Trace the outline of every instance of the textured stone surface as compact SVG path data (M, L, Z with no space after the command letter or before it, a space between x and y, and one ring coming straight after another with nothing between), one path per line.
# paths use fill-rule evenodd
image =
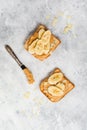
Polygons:
M0 130L60 130L87 130L87 35L87 4L87 0L64 0L62 1L56 0L8 0L0 0ZM36 27L40 23L45 24L53 33L61 39L62 43L48 59L43 62L36 59L27 52L23 47L24 41L28 36ZM64 99L57 103L52 103L40 92L39 87L40 81L51 71L56 67L59 67L71 81L75 84L76 88L71 91ZM9 44L14 50L23 63L33 72L36 81L34 85L29 85L23 73L12 58L9 55L6 51L4 47L5 44ZM67 30L69 31L64 31L68 25L73 25Z

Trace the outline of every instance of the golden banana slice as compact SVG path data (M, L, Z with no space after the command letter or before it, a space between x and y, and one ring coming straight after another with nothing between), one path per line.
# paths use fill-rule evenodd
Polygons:
M44 46L42 43L42 40L39 40L36 45L35 49L35 53L38 55L42 55L43 54Z
M34 40L31 44L28 49L31 54L34 54L35 52L35 47L38 41L38 39Z
M48 89L48 93L52 95L53 96L61 96L65 93L57 87L55 86L49 86Z
M63 91L65 90L65 85L62 83L58 83L56 86Z
M40 29L38 36L39 40L41 38L45 31L44 29Z
M64 75L60 72L61 73L54 73L54 74L50 76L48 80L49 84L55 84L62 80L63 76Z
M46 54L49 52L50 48L50 42L48 43L45 45L44 44L44 48L43 53Z
M43 44L46 44L50 42L51 34L50 30L47 30L47 32L46 30L42 36L41 40L43 41Z

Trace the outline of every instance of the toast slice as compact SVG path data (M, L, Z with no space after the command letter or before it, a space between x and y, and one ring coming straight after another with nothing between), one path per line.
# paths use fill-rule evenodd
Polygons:
M61 42L59 39L60 38L55 37L50 31L51 30L49 30L43 25L39 25L35 32L30 36L29 37L25 42L24 47L26 50L30 52L33 56L42 61L43 60L50 56L51 54L57 47Z
M67 79L60 69L58 68L57 68L49 75L51 76L49 76L42 81L40 85L40 89L43 94L48 97L49 100L53 102L56 102L60 100L70 91L75 87L73 83L68 79Z

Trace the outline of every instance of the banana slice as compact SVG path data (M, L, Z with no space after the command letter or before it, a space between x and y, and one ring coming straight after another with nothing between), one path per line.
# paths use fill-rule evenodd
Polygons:
M44 45L44 48L43 53L46 54L49 52L50 48L50 43L46 43L48 44Z
M49 84L55 84L62 80L63 76L64 75L60 72L61 73L54 73L54 74L50 76L48 80Z
M38 36L39 40L41 38L45 31L44 29L40 29Z
M55 86L49 86L48 89L48 93L52 95L53 96L61 96L65 93L57 87Z
M42 38L43 44L46 44L50 42L51 34L50 30L48 30L44 32L44 35L43 33L41 40Z
M35 52L35 47L38 41L38 39L34 40L31 44L28 49L31 54L34 54Z
M65 85L62 83L58 83L56 86L63 91L65 90Z
M35 53L38 55L42 55L43 54L44 46L42 43L42 40L39 40L36 45L35 49Z

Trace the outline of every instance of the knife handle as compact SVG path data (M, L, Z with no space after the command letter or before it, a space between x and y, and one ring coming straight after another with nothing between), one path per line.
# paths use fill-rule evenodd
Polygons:
M16 55L12 49L9 45L5 45L5 47L8 52L18 64L20 66L22 66L22 63L21 62Z

